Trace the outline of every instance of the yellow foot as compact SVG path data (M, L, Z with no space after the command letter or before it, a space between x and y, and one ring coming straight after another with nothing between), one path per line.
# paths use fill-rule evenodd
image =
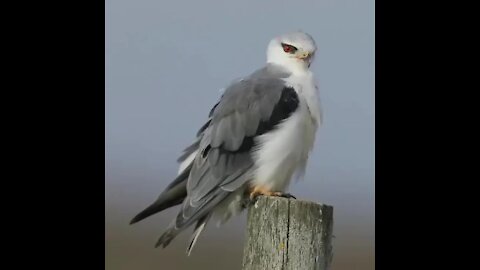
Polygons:
M260 186L254 186L250 191L250 195L249 193L250 200L254 200L257 197L261 195L266 196L273 196L278 197L291 198L296 199L296 197L288 193L279 192L277 191L273 191L269 190L264 187Z

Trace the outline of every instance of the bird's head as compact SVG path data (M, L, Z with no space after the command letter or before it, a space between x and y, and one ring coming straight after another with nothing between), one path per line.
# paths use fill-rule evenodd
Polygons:
M267 49L267 62L279 65L293 72L308 70L314 59L316 48L315 42L309 34L299 31L281 35L271 40Z

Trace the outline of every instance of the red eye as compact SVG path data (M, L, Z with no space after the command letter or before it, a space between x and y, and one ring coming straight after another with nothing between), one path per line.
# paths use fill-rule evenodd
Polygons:
M297 48L291 45L282 43L282 45L284 52L291 53L295 53L293 52L297 51Z

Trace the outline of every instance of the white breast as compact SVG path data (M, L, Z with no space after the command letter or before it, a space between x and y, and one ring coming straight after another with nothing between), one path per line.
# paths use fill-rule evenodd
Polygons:
M312 74L307 72L306 74L291 76L285 80L288 85L293 87L299 96L299 105L296 111L286 120L280 124L277 129L273 131L258 137L259 148L254 154L254 160L257 167L253 181L253 185L261 185L268 189L275 191L285 191L287 188L294 173L303 171L306 165L309 153L312 150L315 138L315 134L320 121L320 111L317 92Z
M254 185L261 185L272 191L284 191L287 189L294 172L302 172L306 165L309 153L313 147L317 128L320 124L320 110L318 98L318 93L311 73L307 73L300 76L292 76L285 80L288 85L294 88L299 97L299 105L296 111L287 120L280 124L276 130L263 135L257 138L259 145L258 149L253 153L253 157L256 167L252 181ZM233 215L237 214L243 210L244 189L239 189L229 195L221 204L216 207L213 218L217 220L217 225L223 224Z

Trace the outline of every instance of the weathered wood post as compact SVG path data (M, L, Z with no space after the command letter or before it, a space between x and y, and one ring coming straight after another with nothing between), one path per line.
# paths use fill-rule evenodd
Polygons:
M248 212L247 233L243 261L243 270L328 270L332 259L332 238L333 216L333 207L316 203L284 198L260 196L254 205L250 206Z

